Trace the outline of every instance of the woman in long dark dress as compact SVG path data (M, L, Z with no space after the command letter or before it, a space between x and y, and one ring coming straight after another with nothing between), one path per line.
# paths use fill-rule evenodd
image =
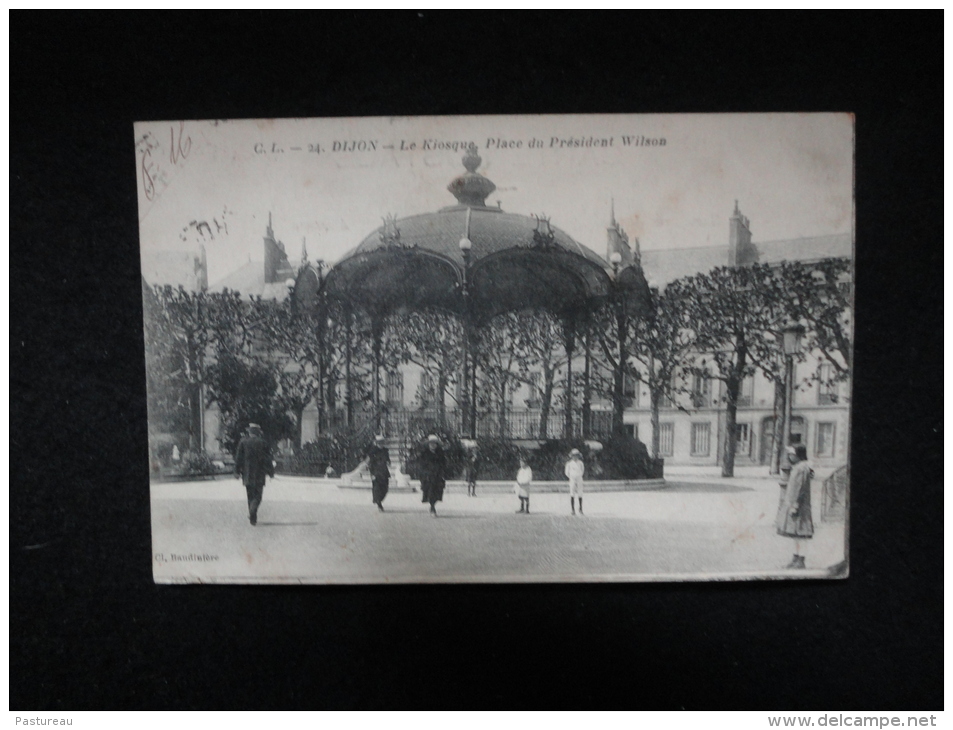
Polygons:
M367 449L366 454L369 471L372 477L372 501L382 513L384 510L382 503L388 492L390 471L390 464L389 453L384 444L386 439L381 435L377 435L373 444Z
M438 437L431 434L428 438L428 445L418 459L418 469L421 483L422 495L422 502L430 504L430 513L433 517L437 516L435 505L437 501L442 501L445 484L445 479L444 475L446 462L444 453L440 446Z
M810 540L814 533L811 500L811 480L814 474L807 460L806 447L802 444L798 444L791 455L792 467L786 482L782 482L783 489L776 519L777 534L794 539L794 556L786 568L795 569L805 569L805 559L800 550L801 541Z

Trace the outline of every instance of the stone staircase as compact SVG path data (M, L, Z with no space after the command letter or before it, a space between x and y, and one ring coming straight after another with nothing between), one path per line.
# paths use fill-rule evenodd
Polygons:
M411 481L409 475L399 471L399 453L400 439L396 437L385 438L384 445L389 451L391 462L389 491L410 492L417 492L417 487ZM341 475L338 487L352 489L371 489L371 479L366 463L362 462L353 470Z

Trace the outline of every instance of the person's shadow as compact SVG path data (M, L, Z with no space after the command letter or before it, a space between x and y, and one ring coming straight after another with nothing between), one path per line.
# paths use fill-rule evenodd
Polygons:
M256 527L272 527L295 526L317 526L321 523L315 522L278 522L258 521Z

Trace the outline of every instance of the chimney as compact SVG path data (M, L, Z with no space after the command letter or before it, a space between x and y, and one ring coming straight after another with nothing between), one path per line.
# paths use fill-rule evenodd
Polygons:
M751 238L750 223L749 219L741 214L737 200L735 200L735 207L729 223L729 243L728 266L740 266L750 263L754 260L754 253Z

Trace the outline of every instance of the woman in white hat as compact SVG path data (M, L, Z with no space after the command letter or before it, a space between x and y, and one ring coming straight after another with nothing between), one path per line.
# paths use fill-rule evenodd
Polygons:
M579 513L583 515L583 478L585 471L585 467L581 453L578 449L574 448L570 451L569 458L566 464L564 472L569 482L569 489L572 514L575 515L575 500L578 496L579 504Z

